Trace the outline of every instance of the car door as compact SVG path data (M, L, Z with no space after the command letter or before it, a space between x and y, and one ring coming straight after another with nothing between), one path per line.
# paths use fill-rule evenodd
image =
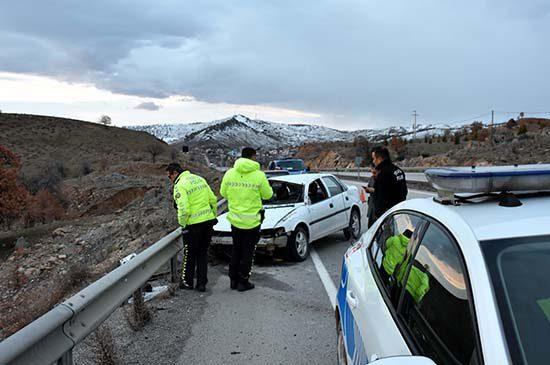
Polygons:
M334 211L334 206L323 183L322 183L320 179L316 179L307 186L307 193L309 218L310 236L310 242L324 236L329 233L331 229L328 221L331 217L331 215Z
M396 320L396 313L400 291L397 285L397 277L401 267L406 267L405 258L412 253L426 222L417 215L399 212L386 218L377 231L365 252L367 265L362 273L354 274L351 267L348 273L346 301L351 309L351 313L357 324L368 361L389 356L406 355L411 353ZM357 277L364 274L365 278Z
M431 358L438 364L481 364L482 360L479 351L479 343L468 276L459 247L452 236L438 222L430 221L401 282L404 289L400 295L397 313L418 354Z
M330 195L331 203L333 205L332 217L327 220L330 229L330 233L338 231L349 226L349 213L350 207L346 203L344 195L344 190L343 188L334 177L326 176L321 178L326 187Z

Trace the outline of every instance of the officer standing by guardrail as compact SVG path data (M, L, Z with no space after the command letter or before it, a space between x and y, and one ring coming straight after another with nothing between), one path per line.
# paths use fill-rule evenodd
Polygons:
M249 280L251 273L256 246L260 238L260 229L263 218L263 211L262 200L270 199L274 193L264 173L260 169L260 164L255 161L256 152L252 147L247 147L242 150L241 158L237 159L233 167L225 173L221 184L220 193L228 202L228 213L227 218L231 225L233 243L232 254L229 269L230 283L231 289L242 291L253 289L254 285Z
M406 181L405 174L401 169L392 163L388 149L382 146L374 148L371 153L373 161L378 172L374 181L374 217L373 222L384 214L388 210L397 204L405 200L408 192Z
M217 199L204 178L186 171L177 163L170 163L166 169L170 181L174 184L173 193L174 203L177 209L178 224L189 232L183 236L184 243L182 280L179 288L193 290L195 269L197 273L196 290L202 292L206 291L207 277L207 255L217 214Z

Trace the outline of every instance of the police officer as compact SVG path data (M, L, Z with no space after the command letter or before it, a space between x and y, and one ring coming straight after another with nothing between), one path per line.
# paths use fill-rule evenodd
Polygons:
M242 150L242 157L236 160L235 165L224 174L220 189L220 194L227 199L229 211L227 217L231 225L233 245L229 271L231 289L242 291L253 289L254 285L249 280L251 273L256 246L260 238L260 230L263 214L262 200L266 200L272 198L273 192L264 173L260 169L259 163L255 161L256 152L252 147L247 147Z
M374 221L380 217L388 210L400 202L405 200L408 192L406 181L405 174L402 170L391 162L389 151L386 147L375 147L372 151L372 159L378 172L374 181Z
M183 265L182 278L179 288L193 290L195 269L197 273L196 291L205 292L207 281L207 254L217 214L217 199L207 183L203 178L186 171L178 163L170 163L166 169L170 181L174 184L173 193L174 202L177 209L178 224L189 232L184 237Z

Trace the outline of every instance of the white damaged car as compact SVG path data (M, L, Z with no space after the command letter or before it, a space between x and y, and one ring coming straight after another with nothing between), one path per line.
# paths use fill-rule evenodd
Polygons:
M264 202L265 218L261 226L261 237L258 247L263 248L268 252L272 252L279 248L285 248L290 259L297 261L304 261L308 256L311 242L341 230L347 239L357 239L361 233L361 218L365 203L361 201L360 194L356 186L348 186L331 174L303 174L298 175L279 176L268 179L274 191L272 199ZM232 245L231 228L226 213L218 217L218 222L214 228L212 245Z

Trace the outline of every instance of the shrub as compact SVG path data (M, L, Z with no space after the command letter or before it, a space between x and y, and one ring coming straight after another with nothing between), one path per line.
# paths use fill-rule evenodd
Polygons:
M37 222L46 223L51 221L60 219L65 213L64 209L61 203L52 193L47 190L43 189L36 194L30 197L28 201L28 208L25 217L25 226L31 226Z
M524 124L522 124L519 128L517 133L518 135L522 135L527 133L527 126Z
M66 178L68 175L68 170L64 162L62 161L55 161L52 165L51 169L49 169L50 171L52 170L56 172L58 176L62 178Z
M147 306L144 301L142 291L143 290L139 289L133 294L133 303L131 309L126 311L126 318L127 322L132 330L137 331L142 330L145 325L151 320L151 314Z
M25 188L19 184L17 176L21 166L19 159L13 152L0 145L0 225L8 229L10 228L12 223L20 218L25 209L29 194Z
M110 365L115 365L120 363L120 362L116 354L116 350L112 333L109 327L104 324L97 328L92 338L92 344L91 346L94 351L95 359L95 364Z
M82 176L85 176L93 172L91 165L89 161L84 161L81 163L80 172Z

